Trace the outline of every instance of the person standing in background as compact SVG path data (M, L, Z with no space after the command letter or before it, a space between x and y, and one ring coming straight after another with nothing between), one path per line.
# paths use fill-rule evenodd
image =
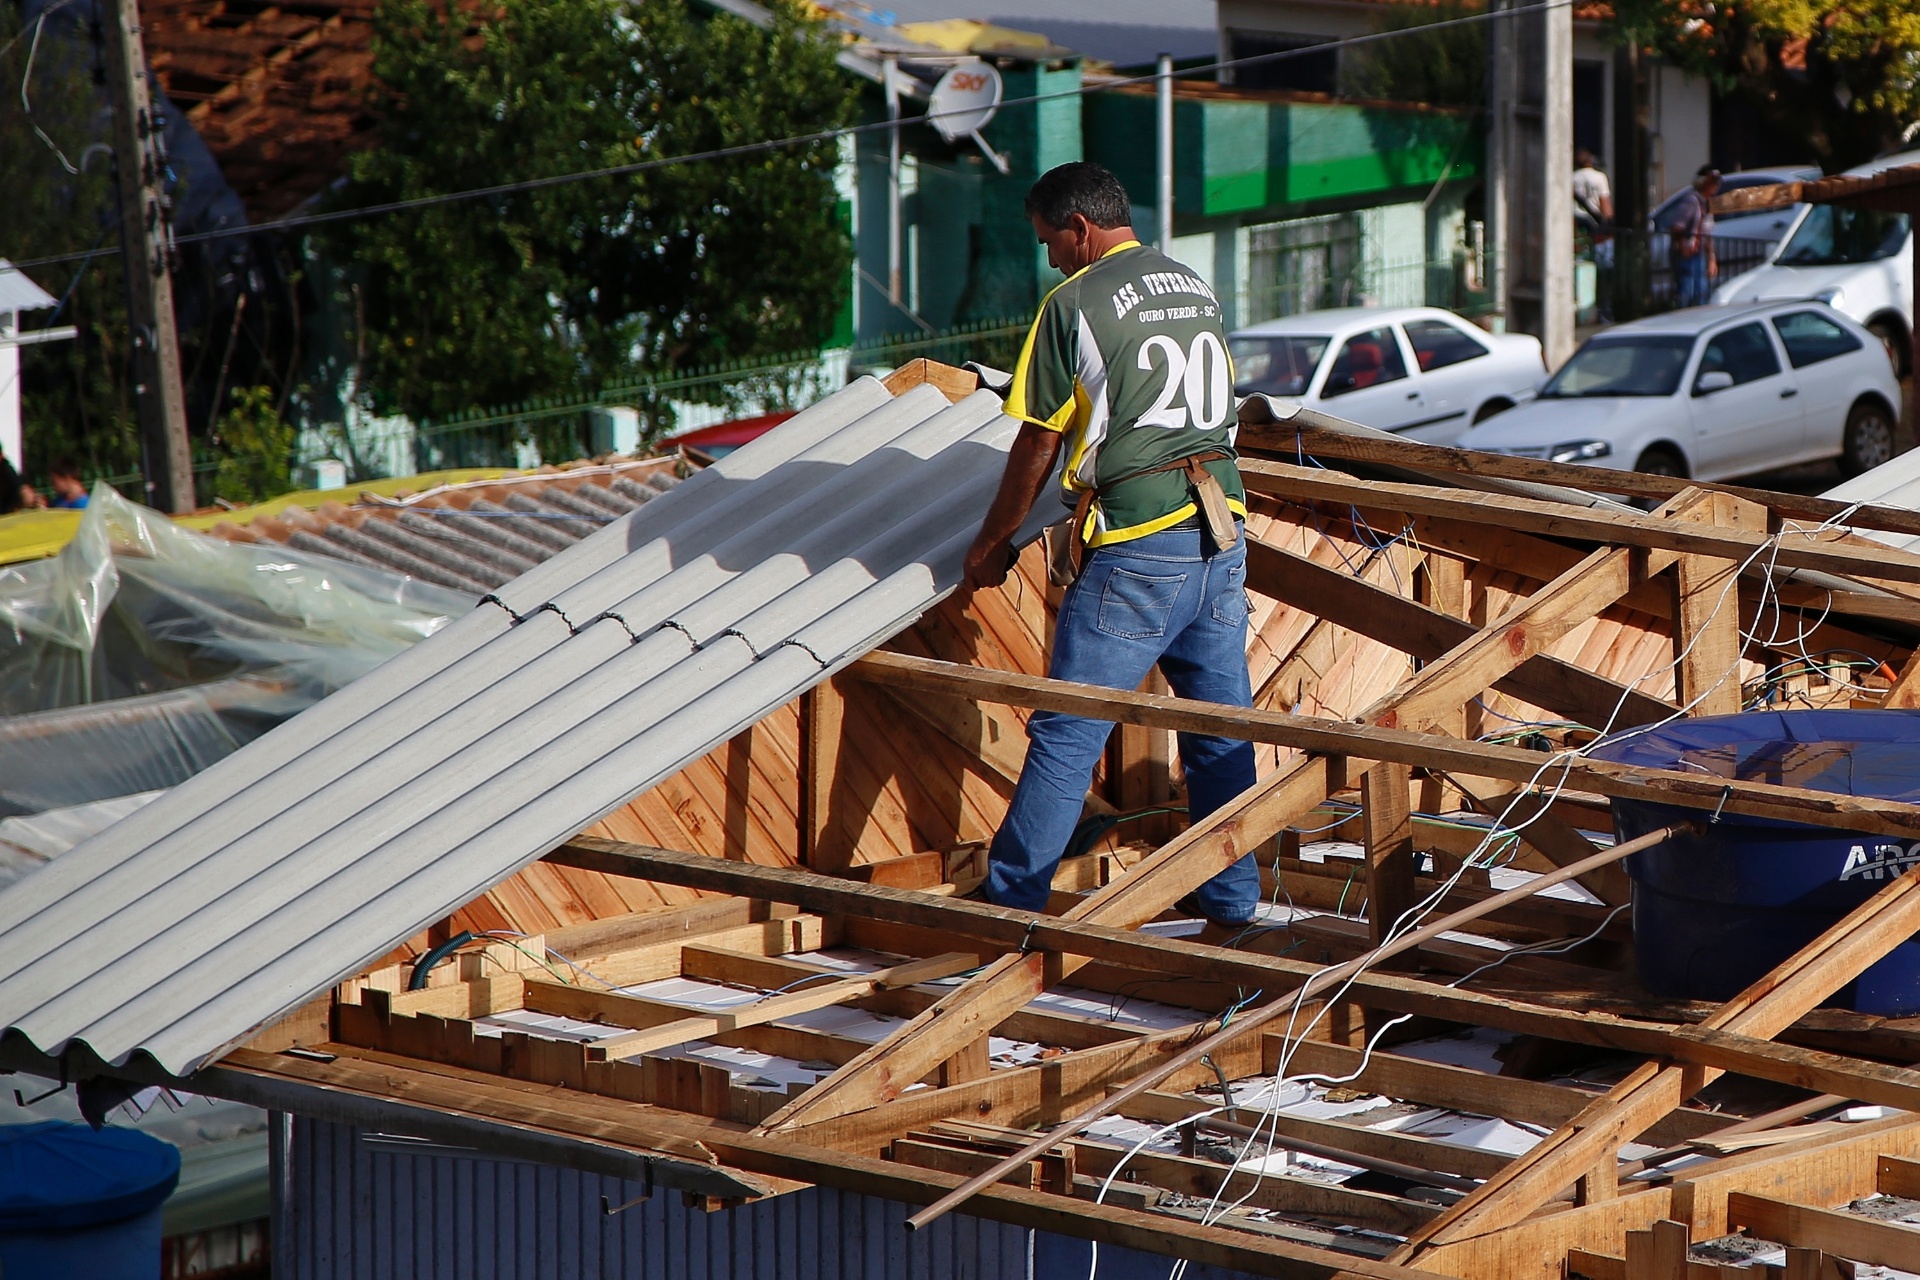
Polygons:
M1575 168L1572 178L1572 193L1576 210L1576 221L1588 232L1596 271L1596 289L1599 317L1603 322L1611 320L1612 277L1615 260L1614 227L1615 213L1608 176L1598 167L1596 158L1589 148L1581 147L1575 149Z
M1701 166L1690 190L1683 195L1678 212L1669 229L1678 305L1682 307L1706 305L1718 268L1713 243L1714 220L1710 201L1720 187L1721 173L1709 164Z

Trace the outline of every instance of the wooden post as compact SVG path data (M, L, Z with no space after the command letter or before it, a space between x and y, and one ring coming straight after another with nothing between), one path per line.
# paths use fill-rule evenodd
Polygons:
M1386 941L1388 933L1416 902L1415 863L1409 795L1411 769L1404 764L1375 764L1362 778L1362 796L1367 853L1368 917L1371 943L1376 946Z
M844 870L852 861L853 850L840 824L833 822L832 800L844 730L845 697L835 678L827 679L804 695L801 702L802 763L800 785L800 819L803 863L824 874Z
M123 263L129 299L135 366L136 405L141 429L148 504L159 510L178 514L194 510L195 497L170 269L172 213L161 181L168 167L163 140L164 121L153 111L137 0L115 0L101 17L113 110L114 150L122 228Z
M1112 792L1117 810L1126 811L1169 805L1172 799L1172 735L1167 731L1122 723L1118 728L1111 757L1116 784ZM1171 838L1174 828L1170 815L1156 815L1131 825L1125 835L1159 843ZM1147 694L1167 695L1171 690L1158 669L1149 673L1138 691Z
M1466 567L1464 559L1445 552L1427 549L1415 577L1417 601L1452 618L1466 620L1468 616ZM1457 806L1460 798L1441 778L1426 775L1421 782L1421 808L1428 813L1444 813ZM1432 726L1433 730L1464 738L1467 734L1468 705L1463 703L1458 714L1438 717Z
M1695 555L1681 555L1675 562L1675 618L1673 641L1678 665L1676 673L1680 703L1696 716L1738 713L1742 705L1739 665L1742 651L1737 575L1740 564L1731 560ZM1718 492L1679 518L1760 533L1766 532L1767 511L1756 504Z

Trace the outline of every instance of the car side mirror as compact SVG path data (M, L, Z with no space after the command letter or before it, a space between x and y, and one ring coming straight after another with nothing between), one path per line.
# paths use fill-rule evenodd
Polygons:
M1713 370L1700 374L1694 386L1694 395L1706 395L1729 389L1735 384L1731 373L1723 370Z

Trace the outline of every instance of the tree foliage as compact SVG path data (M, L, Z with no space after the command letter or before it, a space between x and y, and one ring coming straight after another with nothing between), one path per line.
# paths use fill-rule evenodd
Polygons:
M1653 49L1682 68L1710 79L1721 92L1740 92L1754 101L1780 135L1832 171L1862 162L1899 145L1904 128L1920 118L1920 5L1906 0L1615 0L1619 36Z
M3 5L0 16L0 162L0 254L14 261L101 250L85 261L35 268L28 274L64 303L60 310L30 313L26 325L74 324L80 331L76 340L26 347L20 354L25 473L32 478L61 456L71 455L89 475L137 471L140 451L133 399L125 290L117 255L117 208L110 157L88 147L103 130L94 122L100 104L87 68L49 39L36 49L15 5Z
M852 248L837 216L834 142L827 141L733 158L689 163L355 220L332 236L362 289L361 384L370 409L428 419L682 368L816 346L827 335L844 298ZM435 0L382 0L375 23L378 145L355 158L346 201L365 205L665 158L838 127L851 117L855 91L818 26L783 4L767 31L728 15L695 17L684 0L504 0L479 16Z
M1341 92L1346 96L1478 109L1484 107L1488 74L1486 26L1482 23L1464 23L1433 30L1420 30L1434 24L1451 22L1485 12L1484 0L1436 0L1429 4L1387 4L1376 22L1376 30L1408 33L1350 50L1341 62Z

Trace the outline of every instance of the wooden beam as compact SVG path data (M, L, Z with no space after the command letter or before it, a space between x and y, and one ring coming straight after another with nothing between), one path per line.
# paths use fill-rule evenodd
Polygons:
M1621 1143L1632 1140L1719 1074L1718 1070L1653 1061L1636 1069L1593 1105L1411 1239L1396 1256L1410 1260L1429 1247L1481 1235L1521 1221L1603 1159L1613 1159ZM1920 868L1903 875L1720 1008L1701 1029L1769 1040L1920 928Z
M901 687L1036 708L1293 747L1305 751L1411 764L1468 776L1527 783L1541 774L1540 752L1334 720L1155 696L876 652L853 663L847 675ZM1652 770L1569 756L1547 775L1557 779L1563 767L1570 787L1616 798L1637 799L1706 810L1774 818L1848 830L1920 838L1920 805L1702 776L1678 770Z
M1872 1219L1735 1191L1726 1198L1729 1226L1743 1228L1757 1237L1777 1243L1821 1250L1858 1262L1912 1272L1920 1270L1920 1231Z
M1285 499L1448 517L1553 537L1563 537L1664 552L1699 554L1744 562L1762 551L1781 567L1821 570L1854 580L1920 583L1920 557L1890 548L1832 548L1793 538L1783 539L1777 547L1769 547L1769 539L1732 530L1704 529L1652 515L1632 515L1505 495L1486 495L1424 486L1360 479L1339 472L1242 458L1241 471L1248 488Z
M1410 801L1411 769L1404 764L1376 764L1361 779L1367 873L1367 917L1370 941L1375 948L1387 942L1389 934L1416 905L1415 862Z
M1693 716L1732 714L1741 711L1743 700L1739 667L1743 648L1738 591L1739 562L1692 554L1680 556L1675 566L1675 624L1673 638L1679 699ZM1679 517L1765 536L1767 514L1765 508L1723 493L1711 493L1707 501Z
M693 1015L654 1027L596 1041L588 1049L590 1060L627 1060L695 1040L711 1039L745 1027L774 1022L786 1017L852 1001L880 991L901 988L962 972L977 965L979 959L970 953L955 953L924 960L913 961L873 973L844 978L807 990L771 995L755 1003L721 1013Z
M802 730L800 796L802 841L801 860L819 872L841 871L853 861L853 842L844 829L845 823L832 810L845 726L845 696L836 679L828 678L801 696L800 720Z
M1790 518L1818 523L1840 520L1850 527L1920 535L1920 512L1882 505L1849 503L1746 486L1730 485L1609 468L1554 462L1416 442L1405 438L1356 433L1318 422L1326 416L1306 410L1295 418L1279 423L1241 424L1238 447L1293 458L1302 449L1316 457L1401 466L1431 473L1468 475L1560 486L1577 490L1665 500L1690 487L1716 492Z
M1248 582L1251 589L1428 662L1469 639L1475 630L1469 622L1400 596L1361 578L1317 564L1307 558L1252 537L1248 539ZM1619 709L1617 723L1628 727L1673 715L1673 705L1544 653L1529 659L1490 686L1533 704L1586 723L1603 724Z
M910 360L896 369L885 378L884 384L890 393L897 397L923 384L933 385L952 403L959 402L979 389L979 377L972 372L922 357Z

